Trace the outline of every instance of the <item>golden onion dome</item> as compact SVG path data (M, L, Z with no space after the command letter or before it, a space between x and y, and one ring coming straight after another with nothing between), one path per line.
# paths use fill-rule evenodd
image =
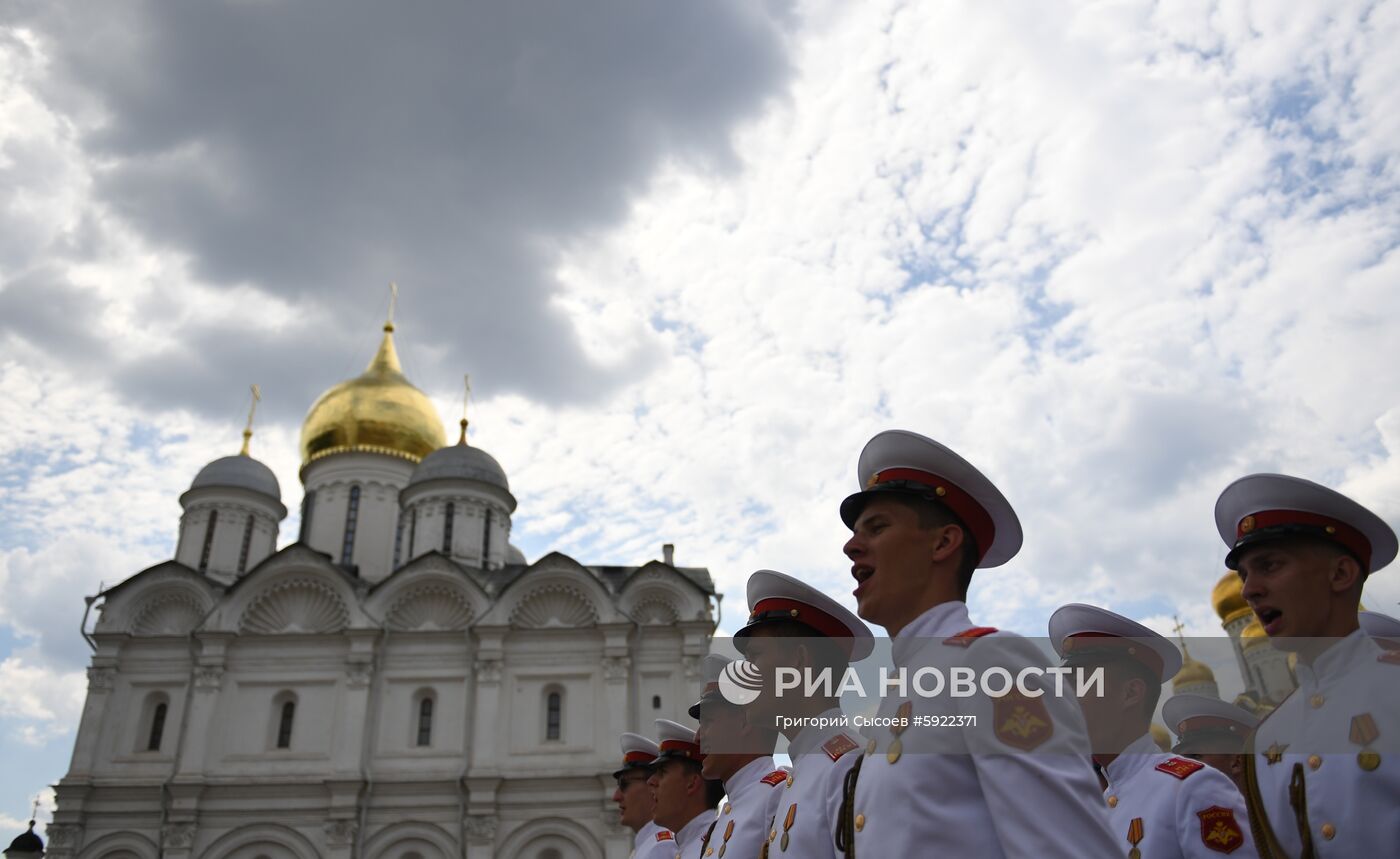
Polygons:
M1205 664L1188 656L1184 659L1182 667L1172 680L1173 690L1175 691L1185 686L1201 683L1216 683L1212 669Z
M1242 583L1236 571L1227 571L1216 584L1212 592L1212 603L1217 615L1226 623L1251 610L1242 595Z
M1240 633L1241 645L1244 650L1250 650L1269 642L1269 637L1256 616L1247 624Z
M1170 752L1172 745L1171 735L1168 731L1166 727L1158 723L1154 722L1150 724L1150 733L1155 743L1162 752Z
M392 323L386 323L380 347L363 374L332 387L313 404L304 421L301 436L303 466L326 455L345 452L369 452L401 457L416 462L446 443L443 425L435 407L426 395L410 383L404 375L394 345Z

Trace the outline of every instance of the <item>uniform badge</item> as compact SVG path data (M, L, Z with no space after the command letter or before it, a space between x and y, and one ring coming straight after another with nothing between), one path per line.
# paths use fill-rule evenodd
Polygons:
M763 783L773 786L786 782L788 775L786 771L779 769L761 779Z
M1140 816L1131 820L1126 838L1132 846L1128 854L1128 859L1141 859L1141 852L1137 845L1141 842L1144 836L1144 829L1143 820Z
M821 746L832 761L836 761L845 754L860 747L857 743L845 733L835 735Z
M895 719L889 729L894 738L887 751L886 758L888 763L892 765L898 762L902 755L902 744L901 735L911 723L912 712L913 708L912 701L905 701L897 708Z
M1027 752L1041 745L1053 735L1054 728L1052 718L1041 699L1027 697L1015 689L996 699L994 704L993 719L996 737L1004 744Z
M1276 741L1265 750L1264 755L1267 765L1273 765L1280 762L1284 753L1289 746L1286 744L1281 744Z
M1379 662L1394 665L1400 665L1400 650L1389 650L1377 657Z
M1156 765L1155 769L1183 780L1206 766L1198 761L1177 757L1173 757Z
M1200 823L1202 840L1205 846L1215 851L1228 854L1232 852L1245 842L1241 827L1236 820L1232 809L1219 806L1212 806L1197 813Z
M661 842L673 840L673 833L664 830L656 833L656 841Z
M1354 744L1363 746L1357 757L1358 766L1363 770L1368 772L1373 771L1379 767L1381 762L1381 755L1370 747L1379 736L1380 732L1371 713L1363 713L1352 718L1350 727L1349 740Z
M780 842L780 847L781 851L785 852L789 846L790 840L790 830L794 823L795 819L797 804L793 803L789 808L784 820L782 836Z

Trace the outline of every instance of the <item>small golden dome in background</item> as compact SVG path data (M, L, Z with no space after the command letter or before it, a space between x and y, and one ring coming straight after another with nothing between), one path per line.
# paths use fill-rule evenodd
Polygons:
M1201 683L1209 683L1213 684L1216 682L1213 672L1208 665L1192 658L1188 655L1184 661L1182 667L1172 681L1174 691L1178 690L1185 686Z
M1250 611L1249 607L1242 595L1242 584L1236 571L1227 571L1216 584L1212 592L1212 602L1214 609L1223 622L1227 623Z
M418 462L429 453L445 446L445 432L436 408L425 394L410 383L403 374L393 341L393 325L386 322L380 347L364 373L330 388L311 406L303 425L301 439L303 465L329 454L354 451L387 454Z
M1170 752L1172 745L1172 739L1170 734L1166 727L1158 723L1154 722L1150 724L1150 732L1154 741L1162 752Z

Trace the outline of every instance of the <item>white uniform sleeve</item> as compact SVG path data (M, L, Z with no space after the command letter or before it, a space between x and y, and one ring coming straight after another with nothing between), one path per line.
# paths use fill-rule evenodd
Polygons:
M1258 854L1253 841L1244 799L1233 782L1223 773L1209 766L1186 777L1177 793L1177 830L1182 856L1191 859L1206 859L1227 854L1234 859L1257 859Z

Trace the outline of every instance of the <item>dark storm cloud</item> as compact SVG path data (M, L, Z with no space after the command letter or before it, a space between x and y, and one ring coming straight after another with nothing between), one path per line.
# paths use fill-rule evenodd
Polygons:
M428 362L417 381L440 386L469 368L484 390L510 388L548 399L586 399L643 372L652 352L642 343L625 372L609 374L588 363L567 320L549 306L561 247L618 222L662 161L676 159L710 170L734 167L729 134L778 92L787 74L779 10L766 12L746 0L697 4L613 3L394 4L326 2L267 3L37 5L22 23L43 35L50 60L44 97L74 121L84 150L98 167L95 188L101 201L148 240L187 256L194 276L219 286L253 285L346 328L361 322L390 279L405 287L399 315ZM230 374L228 360L251 347L268 366L306 368L316 389L329 382L322 370L368 359L357 339L292 327L272 333L230 330L183 333L186 354L119 372L128 389L145 399L198 408L212 382Z

